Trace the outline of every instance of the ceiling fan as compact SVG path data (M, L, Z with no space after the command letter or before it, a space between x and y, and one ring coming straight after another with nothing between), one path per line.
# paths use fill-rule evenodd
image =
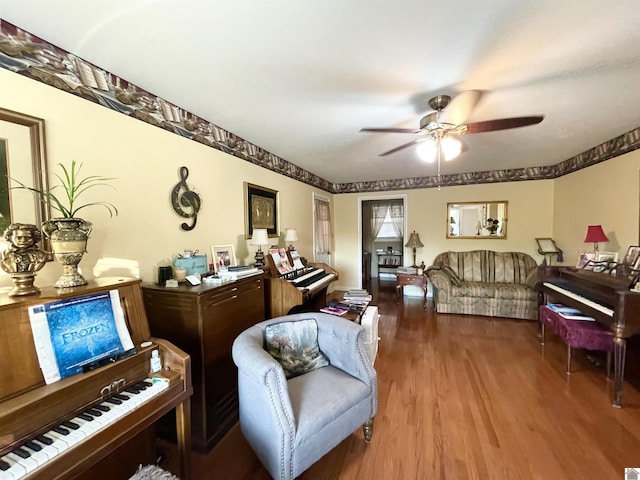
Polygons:
M484 92L479 90L470 90L461 93L452 100L449 95L439 95L432 98L428 101L429 107L434 111L424 116L420 121L419 129L393 128L361 128L362 132L393 133L409 133L421 136L418 138L380 154L380 156L385 156L420 143L417 150L418 155L426 161L433 161L438 160L438 177L440 160L443 155L446 161L456 157L463 151L467 151L461 135L489 132L509 129L532 125L539 123L545 118L539 115L497 119L470 123L464 123Z

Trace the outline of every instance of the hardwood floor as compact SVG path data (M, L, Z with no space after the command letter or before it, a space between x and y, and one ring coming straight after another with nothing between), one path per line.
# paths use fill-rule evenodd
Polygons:
M381 315L379 330L381 339L375 367L378 373L379 403L371 444L365 445L361 430L357 431L299 477L304 480L397 479L545 479L624 479L624 467L640 467L640 364L632 348L628 358L622 409L611 408L613 382L607 380L604 366L598 366L582 351L575 351L572 375L565 375L566 347L549 331L545 347L540 346L536 322L455 315L435 314L430 300L427 310L422 309L422 298L405 297L400 306L395 304L395 282L374 282L369 287ZM193 479L269 479L237 426L206 456L195 453L193 457Z

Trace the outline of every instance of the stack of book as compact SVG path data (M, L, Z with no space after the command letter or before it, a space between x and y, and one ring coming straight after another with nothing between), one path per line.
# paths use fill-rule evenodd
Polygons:
M343 298L346 303L358 305L367 304L372 300L372 296L368 293L366 289L352 289L345 293Z
M594 318L584 314L580 310L560 304L549 303L545 306L561 316L566 319L572 320L595 321Z
M264 271L255 267L247 266L234 266L224 270L225 269L220 269L217 276L223 279L227 279L236 280L242 278L259 274Z

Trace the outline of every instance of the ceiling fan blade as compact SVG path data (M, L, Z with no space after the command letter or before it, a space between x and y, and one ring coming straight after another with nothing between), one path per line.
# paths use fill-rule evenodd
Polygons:
M515 128L538 124L543 120L544 116L527 116L525 117L519 117L499 119L477 122L467 124L461 126L466 128L461 132L469 134L488 132Z
M480 100L484 92L480 90L469 90L463 92L456 96L442 112L440 116L440 122L447 123L454 125L459 125L465 122L470 115L474 108Z
M421 133L421 130L401 128L363 128L359 131L363 132L386 133L409 133L414 134Z
M380 156L385 156L396 152L409 147L413 145L421 142L431 137L426 137L424 138L419 138L407 143L400 146L394 148L381 154L378 155Z

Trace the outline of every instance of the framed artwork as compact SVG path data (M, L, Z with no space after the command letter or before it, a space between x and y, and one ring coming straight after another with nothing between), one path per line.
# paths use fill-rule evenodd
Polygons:
M5 109L0 109L0 234L4 231L10 223L20 223L35 224L40 228L43 222L50 218L50 209L28 190L12 188L19 186L12 179L18 180L27 186L40 190L48 189L48 177L45 145L44 120L36 117ZM43 238L41 248L49 250L47 239Z
M604 252L596 251L595 254L595 259L591 263L591 269L595 272L607 272L616 267L618 258L618 252Z
M618 261L618 253L616 252L609 252L597 251L595 257L595 261L600 262L610 263L614 263Z
M623 262L625 265L634 266L638 260L640 256L640 246L629 246L627 252L624 257Z
M590 269L587 265L592 265L596 258L595 252L591 251L580 251L578 255L578 259L576 267L581 268L586 268Z
M261 228L266 229L269 237L279 237L279 218L278 191L273 190L263 187L245 182L244 184L245 204L245 238L250 239L253 233L253 228Z
M538 244L538 252L541 254L555 254L559 252L559 250L555 243L553 239L549 238L537 238L535 239Z
M217 273L221 270L226 270L228 267L237 265L236 260L235 253L233 245L222 245L218 246L212 246L211 250L215 271Z

